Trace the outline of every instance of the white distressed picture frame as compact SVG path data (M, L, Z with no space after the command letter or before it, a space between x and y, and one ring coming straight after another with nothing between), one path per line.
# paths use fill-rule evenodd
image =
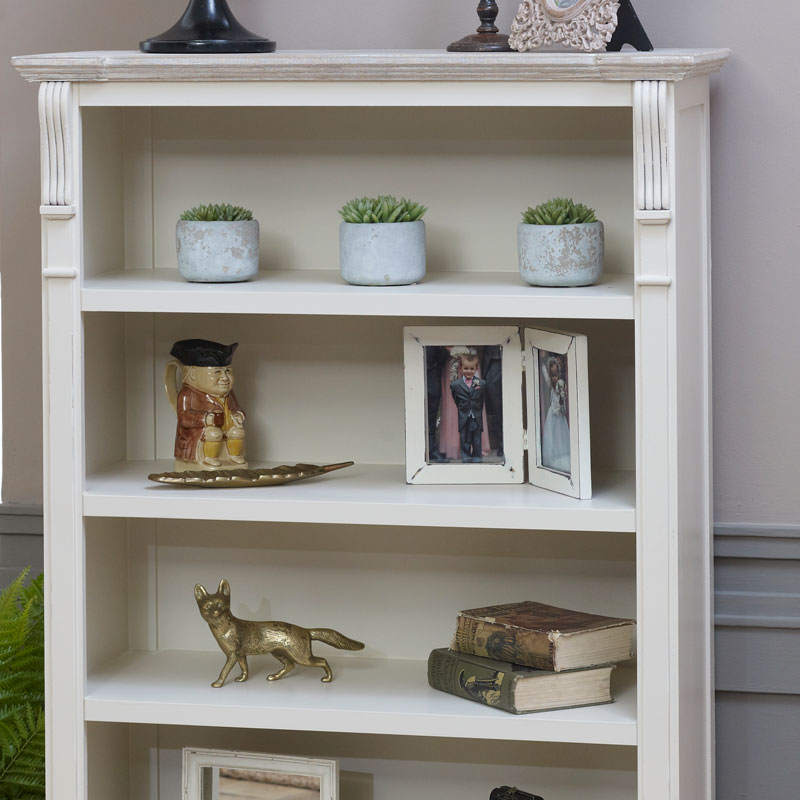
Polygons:
M590 499L592 495L588 371L588 343L585 335L547 329L525 328L524 361L527 379L527 430L529 481L533 485L580 499ZM566 356L568 381L567 398L570 432L570 474L566 475L542 465L542 452L540 406L540 394L543 389L539 355L539 350Z
M570 6L560 8L554 0L523 0L512 23L509 44L512 50L523 52L554 47L566 47L585 52L604 52L618 25L619 0L578 0Z
M524 462L521 389L522 371L520 329L516 326L432 326L404 328L406 455L406 479L408 484L511 484L524 482ZM451 346L452 345L502 345L502 391L504 464L467 463L429 463L427 459L427 400L425 346Z
M338 800L339 787L338 764L335 760L232 751L183 748L183 800L208 800L202 797L202 769L207 768L229 768L243 770L256 770L295 775L315 777L320 779L320 800Z

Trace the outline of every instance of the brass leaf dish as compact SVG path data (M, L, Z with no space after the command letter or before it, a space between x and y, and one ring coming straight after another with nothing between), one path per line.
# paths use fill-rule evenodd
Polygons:
M337 470L352 466L355 462L350 461L325 465L297 464L293 466L283 465L274 468L210 470L156 473L148 475L148 479L158 483L179 486L205 488L233 488L264 487L282 485L316 477Z

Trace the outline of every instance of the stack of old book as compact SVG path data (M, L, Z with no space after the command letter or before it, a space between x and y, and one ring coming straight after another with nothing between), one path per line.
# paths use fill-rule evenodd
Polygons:
M433 649L428 660L428 681L433 688L514 713L525 713L607 703L612 702L611 673L617 663L632 657L635 621L574 611L530 601L462 611L458 614L457 627L450 648Z

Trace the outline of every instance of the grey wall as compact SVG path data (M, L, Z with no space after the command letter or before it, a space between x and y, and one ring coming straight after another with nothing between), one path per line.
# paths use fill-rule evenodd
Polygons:
M82 0L73 3L56 0L0 0L0 205L0 271L2 299L3 469L2 502L29 504L41 503L42 492L41 379L41 297L39 193L39 157L36 85L24 82L8 62L12 55L87 49L128 49L138 46L138 41L169 26L177 14L172 3L159 0Z
M800 338L793 318L797 280L796 256L800 234L795 218L800 171L795 142L800 120L795 38L800 25L800 4L785 0L772 4L769 20L747 20L752 4L739 0L673 1L637 0L636 6L656 46L727 46L735 49L732 60L714 84L712 144L714 297L715 518L722 522L795 523L800 517L800 493L794 492L793 469L800 446L800 415L795 413L800 377L792 359ZM4 465L3 500L15 502L41 501L40 370L37 355L40 347L36 89L15 76L6 59L12 54L56 50L134 48L140 39L164 29L177 17L183 2L84 0L81 4L33 0L0 5L0 174L0 266L3 301ZM245 4L231 0L243 23L278 40L280 48L377 48L440 47L474 26L474 0L342 0L338 3L265 0ZM500 0L502 25L508 25L518 1Z
M800 112L796 38L800 25L800 3L772 2L769 15L752 19L754 4L738 0L636 0L637 9L657 47L726 46L734 49L733 59L713 85L712 171L715 463L715 517L719 524L717 542L718 796L720 800L781 800L797 795L800 719L797 585L800 572L797 529L769 527L800 522L800 496L795 486L800 445L800 416L796 412L800 381L795 350L800 342L796 318L797 256L800 233L797 218L800 163L796 149ZM184 0L82 0L81 4L41 0L0 4L0 270L2 277L4 500L19 503L41 502L39 251L38 220L36 89L15 76L6 59L13 54L62 50L134 48L138 40L167 28L178 15ZM242 3L231 0L237 15L252 29L275 38L282 49L397 48L440 47L474 27L474 0L341 0L337 3L276 0ZM33 540L0 533L0 559L24 557ZM499 0L502 24L507 27L518 0ZM755 525L737 529L731 523Z

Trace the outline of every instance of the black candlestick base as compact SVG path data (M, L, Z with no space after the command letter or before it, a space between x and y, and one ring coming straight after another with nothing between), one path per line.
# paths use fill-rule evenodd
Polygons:
M171 28L162 34L140 43L140 50L149 53L193 53L197 54L234 53L267 53L276 51L276 42L250 32L237 21L227 4L226 0L191 0L180 20Z
M448 46L446 51L453 52L511 52L508 35L500 34L494 22L498 14L497 0L480 0L477 11L481 24L477 29L476 33L464 37Z
M508 43L509 39L509 35L499 34L476 34L466 36L446 47L448 52L510 52L511 49Z

